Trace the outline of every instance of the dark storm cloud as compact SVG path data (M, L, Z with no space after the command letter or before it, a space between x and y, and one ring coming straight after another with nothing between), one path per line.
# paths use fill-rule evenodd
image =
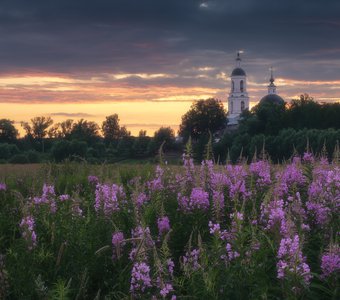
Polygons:
M192 67L213 66L217 75L221 72L229 73L233 66L233 58L236 49L244 49L248 73L259 81L265 80L269 66L273 64L279 71L280 76L314 80L321 78L326 79L339 78L340 54L340 1L334 0L283 0L279 1L267 0L201 0L81 0L77 1L63 0L2 0L0 6L0 73L28 72L74 73L80 76L95 73L107 72L114 73L169 73L185 76ZM174 84L182 79L173 79Z

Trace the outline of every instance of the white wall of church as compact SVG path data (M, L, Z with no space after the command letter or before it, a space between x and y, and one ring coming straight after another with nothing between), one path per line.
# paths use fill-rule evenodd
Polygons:
M231 87L230 94L228 100L228 114L232 116L236 116L240 114L241 114L244 109L249 109L249 99L247 91L247 85L246 76L232 76L231 81Z

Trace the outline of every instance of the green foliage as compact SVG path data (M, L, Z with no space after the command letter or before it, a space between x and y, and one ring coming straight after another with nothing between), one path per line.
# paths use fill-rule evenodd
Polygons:
M53 159L57 162L60 162L66 159L80 159L85 157L87 152L87 143L84 141L80 141L74 140L70 142L66 140L61 140L57 142L53 145L52 151L52 155Z
M9 161L10 163L15 164L28 164L30 162L28 158L25 154L17 154L13 156L12 156Z
M6 160L15 155L19 153L19 150L17 146L12 144L2 143L0 143L0 159L2 159Z

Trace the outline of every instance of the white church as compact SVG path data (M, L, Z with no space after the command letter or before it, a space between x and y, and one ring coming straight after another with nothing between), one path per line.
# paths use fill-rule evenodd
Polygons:
M247 77L246 73L242 67L241 69L241 60L240 53L238 51L236 61L236 67L232 72L230 77L231 79L231 88L230 93L228 99L228 126L236 126L238 123L242 112L247 109L249 110L249 97L247 91ZM259 103L268 102L272 102L278 104L285 102L280 96L276 94L276 87L274 83L273 71L271 70L270 84L268 86L268 94L261 99Z

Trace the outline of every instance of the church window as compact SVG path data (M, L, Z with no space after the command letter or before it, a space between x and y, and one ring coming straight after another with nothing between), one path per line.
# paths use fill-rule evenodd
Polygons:
M232 92L234 92L234 81L232 81Z
M231 101L230 104L230 110L232 114L233 112L233 101Z
M244 101L241 101L241 110L242 112L245 108L245 104Z
M244 90L244 83L242 79L240 82L240 91L243 92Z

